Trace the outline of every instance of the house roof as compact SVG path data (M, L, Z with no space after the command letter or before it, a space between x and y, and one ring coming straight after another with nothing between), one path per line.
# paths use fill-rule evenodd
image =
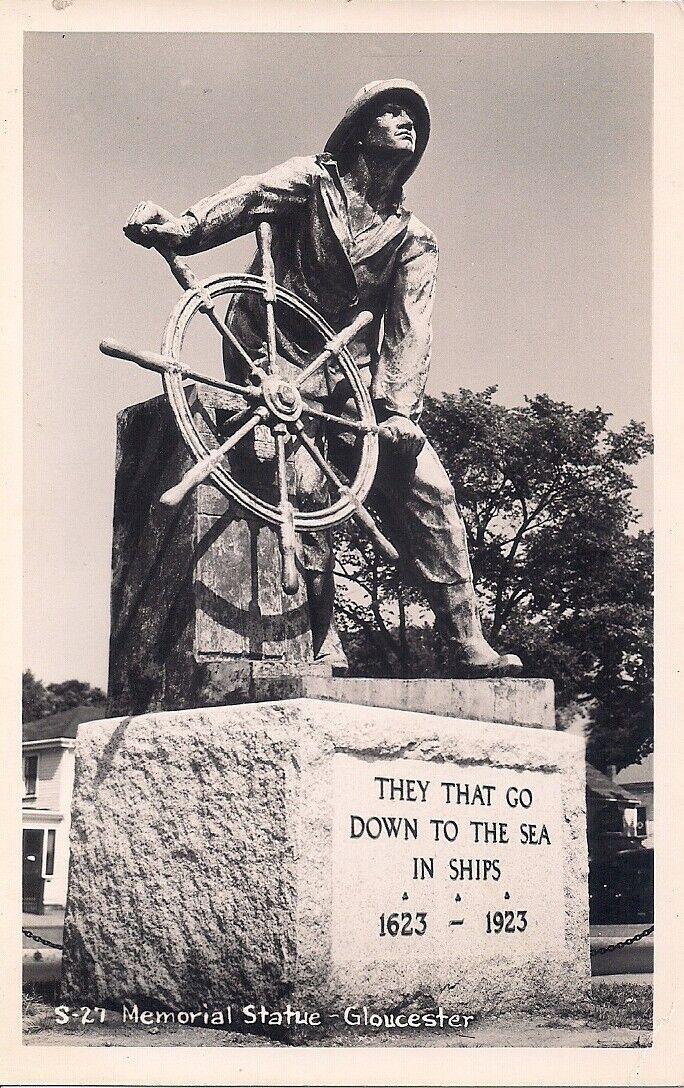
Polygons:
M631 785L638 785L653 784L654 777L653 754L646 756L639 764L632 764L619 772L616 776L615 781L619 784L628 788Z
M591 765L592 764L586 763L586 780L587 790L593 794L610 800L627 801L637 805L640 802L634 796L621 787Z
M80 706L30 722L22 724L22 742L49 740L61 738L76 738L79 723L100 719L106 717L106 707L104 703L87 706Z

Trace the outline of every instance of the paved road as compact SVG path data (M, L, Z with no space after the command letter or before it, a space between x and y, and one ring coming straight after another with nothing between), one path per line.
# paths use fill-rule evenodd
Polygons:
M53 983L59 981L61 974L61 951L45 946L22 934L23 983ZM44 915L22 914L22 928L26 928L56 944L62 944L64 912L52 912Z
M640 974L652 974L654 967L654 937L653 933L633 945L598 956L594 954L596 949L618 943L643 931L648 926L641 924L633 925L591 926L590 930L592 957L592 975L597 976Z
M40 927L39 928L29 925L28 928L35 932L41 937L54 943L61 944L63 931L61 926ZM24 949L40 949L45 947L22 933L22 945Z

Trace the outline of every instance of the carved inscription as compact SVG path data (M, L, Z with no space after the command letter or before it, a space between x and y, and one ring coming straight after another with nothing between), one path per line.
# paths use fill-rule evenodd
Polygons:
M338 753L334 758L333 891L333 954L340 958L412 956L462 957L476 954L528 958L532 951L562 953L564 942L563 865L564 825L558 773L408 760L376 761Z

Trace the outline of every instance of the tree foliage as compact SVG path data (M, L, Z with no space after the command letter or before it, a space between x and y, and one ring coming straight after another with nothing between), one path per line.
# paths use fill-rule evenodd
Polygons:
M643 425L632 421L619 431L609 429L609 414L599 409L577 409L544 395L527 398L522 406L509 409L495 402L496 386L475 394L466 390L427 401L422 424L454 484L465 521L485 630L496 647L521 653L526 675L549 676L555 681L558 712L567 720L572 705L587 711L590 724L588 754L597 767L625 766L652 751L652 646L653 566L651 533L636 530L639 517L631 498L635 486L630 470L653 449ZM340 603L340 625L355 673L382 675L445 675L445 668L430 638L431 615L415 588L398 586L395 572L382 564L350 522L339 532L337 573Z
M106 698L105 693L99 688L75 679L46 685L39 679L35 677L31 670L27 668L22 675L22 722L33 721L66 710L85 705L93 705L104 702Z

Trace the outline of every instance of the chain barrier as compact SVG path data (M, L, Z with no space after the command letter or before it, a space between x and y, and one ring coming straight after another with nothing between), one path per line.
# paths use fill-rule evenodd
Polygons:
M611 945L605 946L595 950L591 953L593 957L599 956L609 952L621 949L632 945L638 942L647 936L654 932L654 925L631 937L622 941Z
M63 945L52 942L47 939L40 936L29 929L22 927L22 933L29 938L47 947L60 950L63 950Z
M592 951L592 956L595 957L630 946L638 942L654 932L654 925L635 935L622 941ZM63 945L52 942L28 929L22 927L22 933L29 938L47 947L59 950L63 950Z

